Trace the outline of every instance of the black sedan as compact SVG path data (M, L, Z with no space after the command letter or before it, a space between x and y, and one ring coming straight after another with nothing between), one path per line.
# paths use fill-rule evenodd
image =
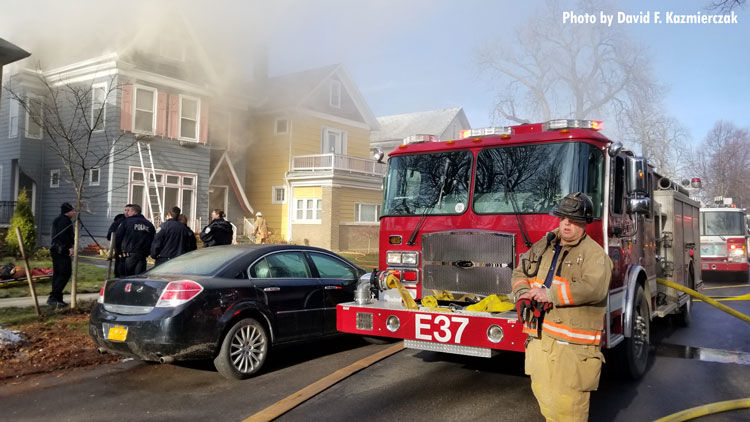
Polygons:
M289 245L249 245L203 248L171 260L139 276L108 280L101 289L100 296L91 313L89 332L99 347L112 353L165 363L180 360L212 358L218 371L227 378L244 379L256 373L263 365L272 346L304 341L336 334L336 304L353 301L358 281L365 271L332 252L318 248Z

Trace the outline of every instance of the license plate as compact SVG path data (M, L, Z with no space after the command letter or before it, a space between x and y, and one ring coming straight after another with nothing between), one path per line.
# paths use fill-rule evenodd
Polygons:
M126 340L128 329L128 327L119 325L110 326L110 327L107 333L107 339L111 341L122 342Z

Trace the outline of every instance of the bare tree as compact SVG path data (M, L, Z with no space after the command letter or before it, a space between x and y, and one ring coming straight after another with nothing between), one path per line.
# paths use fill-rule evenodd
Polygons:
M729 197L733 198L734 203L744 207L750 206L750 186L746 183L750 178L750 130L738 128L729 122L719 121L713 127L699 147L691 162L693 171L702 178L706 199L710 201L715 196Z
M708 10L716 10L720 12L725 13L732 11L736 7L741 7L745 5L746 0L712 0L707 7Z
M563 23L563 11L574 9L584 12L606 11L608 4L592 0L580 0L575 8L563 7L558 0L547 0L547 7L522 24L513 39L502 39L481 49L478 55L478 64L498 85L496 112L500 120L519 123L565 117L579 119L602 119L615 123L614 133L620 136L624 143L639 147L643 154L659 163L662 172L678 171L679 166L673 160L683 152L669 149L680 145L684 132L676 121L664 115L660 105L665 89L654 79L648 54L644 48L633 43L620 26ZM669 130L664 130L663 123L669 123Z
M44 147L53 151L61 161L67 177L76 194L76 210L80 211L87 199L85 192L87 179L92 169L98 169L109 164L133 156L134 139L124 137L125 132L107 127L105 117L108 104L113 102L120 87L116 85L114 76L105 87L91 83L75 83L59 80L52 80L44 75L43 71L37 71L39 97L29 97L8 83L4 88L10 95L28 114L35 129L44 134ZM72 267L71 308L76 308L76 302L80 232L80 214L76 213L74 224L75 228L74 254Z

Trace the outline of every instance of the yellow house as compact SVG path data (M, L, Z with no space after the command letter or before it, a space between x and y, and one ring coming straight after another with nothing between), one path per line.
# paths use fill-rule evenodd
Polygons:
M255 113L255 138L247 153L247 198L256 211L262 212L268 223L272 241L280 241L317 246L334 250L364 250L377 248L382 182L386 165L370 159L370 131L378 129L378 123L362 96L341 65L334 65L272 78L267 81L264 101Z

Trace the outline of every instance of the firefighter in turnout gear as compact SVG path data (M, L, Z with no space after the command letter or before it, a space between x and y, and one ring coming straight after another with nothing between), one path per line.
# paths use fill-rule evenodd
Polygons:
M512 276L513 293L521 313L522 305L534 304L534 312L523 312L531 317L525 324L524 331L528 333L525 361L525 371L531 378L532 389L546 421L584 421L588 419L590 391L597 390L603 360L600 343L613 263L601 246L585 234L585 227L593 218L593 203L584 193L576 192L566 196L551 213L560 218L559 227L535 244L521 256Z

